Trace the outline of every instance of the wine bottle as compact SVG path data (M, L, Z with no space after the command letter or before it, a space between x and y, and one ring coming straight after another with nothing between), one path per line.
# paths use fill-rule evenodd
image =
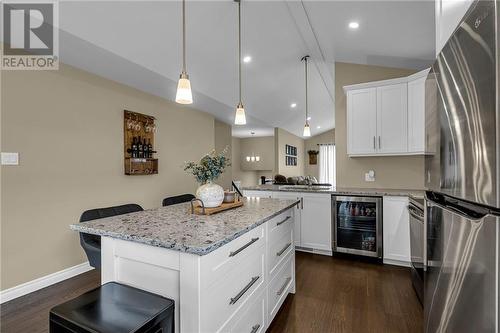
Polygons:
M149 155L148 146L146 142L146 137L145 139L144 137L142 146L143 148L143 157L145 158L149 158Z
M153 158L153 147L151 143L151 141L152 140L148 139L148 147L149 157L152 158Z
M140 135L138 138L137 148L138 146L138 156L139 158L143 158L144 157L143 152L143 147Z
M132 152L131 151L132 158L137 158L137 151L138 153L137 147L138 149L137 144L137 138L135 137L133 137L132 146L131 148Z

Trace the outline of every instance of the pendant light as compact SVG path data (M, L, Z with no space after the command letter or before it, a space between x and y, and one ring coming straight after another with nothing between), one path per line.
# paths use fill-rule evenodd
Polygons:
M235 121L235 125L246 125L246 119L245 112L242 101L242 88L241 71L242 73L241 66L241 60L242 62L241 55L241 0L235 0L238 4L238 54L239 76L239 102L236 107Z
M308 61L309 55L306 55L300 60L304 61L305 65L305 118L306 118L303 132L303 136L305 137L309 137L312 135L311 134L308 117Z
M192 104L193 102L191 87L188 75L186 69L186 34L185 11L185 0L182 0L182 24L183 24L182 28L183 60L182 69L178 83L176 97L175 101L180 104Z

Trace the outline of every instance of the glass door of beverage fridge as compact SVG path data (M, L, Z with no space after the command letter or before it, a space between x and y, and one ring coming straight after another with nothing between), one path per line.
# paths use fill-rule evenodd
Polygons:
M333 251L382 258L382 231L380 223L381 219L382 199L379 197L353 197L333 196L334 228L334 238Z

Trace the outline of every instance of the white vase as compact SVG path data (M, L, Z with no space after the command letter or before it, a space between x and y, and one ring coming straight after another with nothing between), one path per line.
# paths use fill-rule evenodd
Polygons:
M222 204L224 197L224 189L220 186L210 181L205 184L200 186L199 186L196 192L196 197L203 201L205 207L208 208L218 207Z

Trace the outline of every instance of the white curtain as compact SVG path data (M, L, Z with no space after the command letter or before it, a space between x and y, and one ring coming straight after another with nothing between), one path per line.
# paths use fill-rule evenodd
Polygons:
M319 182L322 183L328 183L334 186L336 185L335 172L335 145L331 144L323 144L319 146L319 173L320 177Z

